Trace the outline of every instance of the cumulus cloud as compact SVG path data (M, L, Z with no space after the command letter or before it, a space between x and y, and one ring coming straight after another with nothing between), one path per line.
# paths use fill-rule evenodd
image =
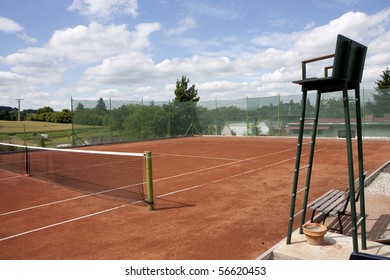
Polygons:
M24 75L29 78L34 80L38 83L41 82L44 84L54 84L62 82L62 74L65 70L63 66L55 59L51 57L46 54L44 49L40 48L29 48L19 52L13 53L2 59L4 63L9 64L12 72Z
M113 57L102 60L104 61L99 65L86 69L83 80L89 83L94 83L98 85L107 84L136 84L141 84L146 82L151 79L155 78L154 63L150 58L141 53L134 52L126 54L123 54Z
M18 23L8 18L2 17L0 15L0 30L1 32L12 33L19 33L18 36L20 38L24 41L29 44L37 43L37 39L30 36L25 32L24 31L24 27L22 26Z
M48 87L52 88L53 105L62 106L60 102L55 101L55 95L60 101L64 96L89 94L93 92L101 94L118 94L115 90L104 91L103 81L117 85L124 76L132 71L137 72L148 59L147 55L150 44L149 37L151 33L160 29L160 24L156 23L139 24L132 31L125 25L105 25L93 22L86 26L81 25L70 28L55 31L47 43L41 47L25 48L0 58L0 64L9 65L10 71L0 77L1 92L10 93L7 97L11 99L16 92L22 92L24 99L33 98L35 93L38 97L47 93L39 87ZM102 79L97 87L94 79L89 80L83 79L78 84L77 80L55 91L55 87L65 82L70 74L80 79L83 72L97 71ZM107 73L107 65L111 65L116 58L120 60L113 65L120 66L113 73ZM127 63L132 68L127 72L126 65L122 65L119 61ZM96 69L87 70L91 64L96 64ZM148 70L145 66L145 76L149 76ZM120 89L115 89L120 93ZM91 86L90 81L95 87Z
M130 15L134 17L138 15L138 4L137 0L74 0L67 10L74 11L78 11L82 15L92 18L107 20L114 16L119 14L126 15Z
M13 33L22 31L24 29L21 25L14 21L8 18L0 16L0 31L8 33Z
M57 30L52 36L46 46L46 48L51 54L65 57L72 61L83 63L89 63L98 61L107 56L113 55L126 49L131 43L131 34L125 25L110 25L106 26L96 22L92 22L88 26L80 25L75 27L62 30Z
M300 92L300 88L290 82L300 78L301 65L299 61L316 56L333 53L337 34L341 33L368 45L368 51L365 72L363 78L363 86L371 88L381 72L390 64L390 9L386 9L372 15L359 12L349 12L323 25L308 24L304 29L289 33L261 33L244 42L225 38L206 40L191 38L175 40L175 44L186 50L189 55L180 57L170 57L158 59L152 52L156 46L151 38L152 34L161 30L161 24L156 22L138 24L133 29L126 25L104 24L94 21L87 25L80 25L55 31L49 40L39 48L26 48L4 57L0 57L0 62L10 66L9 72L0 72L1 92L10 92L16 90L9 85L18 82L20 92L46 94L40 88L41 84L59 83L75 72L78 80L65 88L58 89L58 95L75 94L84 95L93 94L97 97L135 98L139 101L142 97L157 100L167 100L172 98L176 80L183 75L190 76L191 82L197 84L202 100L217 98L235 98L247 96L260 96L274 94L292 94ZM187 17L182 21L183 29L171 29L171 35L182 33L198 24L193 18Z

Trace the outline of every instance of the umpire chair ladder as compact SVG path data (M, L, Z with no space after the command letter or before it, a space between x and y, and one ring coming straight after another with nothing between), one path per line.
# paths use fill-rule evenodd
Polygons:
M295 217L301 214L300 229L300 234L303 234L302 227L306 219L306 213L308 202L312 169L314 157L321 97L323 93L342 91L345 125L345 133L347 150L350 203L351 218L353 245L353 251L358 253L358 235L357 231L359 224L361 227L361 233L362 249L366 250L366 229L365 214L363 152L361 120L360 86L367 49L367 47L348 38L339 34L337 37L336 49L334 54L302 61L302 80L292 82L301 85L302 89L301 114L299 126L298 140L290 211L287 240L287 244L291 244L291 238L293 227ZM358 165L360 201L360 210L361 218L357 222L357 217L355 199L355 188L354 167L351 126L349 105L350 101L355 101L356 111L356 129L358 161ZM303 143L303 138L306 116L306 107L308 91L317 90L314 118L311 118L312 122L312 130L311 141L307 143ZM332 58L334 58L333 62L333 66L324 67L324 78L306 78L306 64ZM307 166L301 167L302 145L310 143L310 151ZM295 207L297 196L299 192L304 192L303 205L302 210L295 214ZM298 189L299 174L301 170L307 168L305 187L299 190ZM355 100L350 100L347 90L354 90L355 94ZM332 69L332 76L328 75L329 69Z

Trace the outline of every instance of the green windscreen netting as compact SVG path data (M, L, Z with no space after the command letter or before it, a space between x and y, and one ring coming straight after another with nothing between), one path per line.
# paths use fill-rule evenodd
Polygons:
M271 136L297 136L299 120L301 112L301 95L278 95L263 97L246 97L231 100L222 99L194 102L150 101L124 101L108 98L104 99L84 100L73 98L71 103L72 123L50 130L39 130L27 121L19 131L0 133L0 138L2 142L43 146L64 146L109 143L194 135ZM361 96L363 137L390 137L390 104L388 91L362 90ZM322 95L318 131L318 135L324 137L344 137L344 112L341 92ZM308 117L314 116L315 95L313 91L309 96L306 107L306 113ZM351 91L351 101L350 110L353 117L355 108ZM310 121L305 127L305 134L309 135L311 130ZM352 118L352 130L355 125Z

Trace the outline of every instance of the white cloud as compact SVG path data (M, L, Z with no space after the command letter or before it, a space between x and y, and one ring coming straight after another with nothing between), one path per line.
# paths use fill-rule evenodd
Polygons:
M197 22L196 21L193 17L189 16L187 16L187 17L180 21L179 22L177 27L173 28L168 30L167 33L168 36L177 35L183 33L188 30L196 26Z
M46 53L44 48L29 48L22 51L11 54L3 58L3 62L10 65L13 72L25 75L31 79L37 80L37 83L51 84L60 83L62 80L62 74L65 70L63 65L58 61Z
M92 82L98 85L107 84L117 84L119 85L128 83L133 85L136 84L141 84L146 81L155 78L154 63L150 58L141 53L132 52L134 53L124 54L110 58L104 59L100 65L86 69L83 80L88 83Z
M224 45L217 41L212 45L204 44L204 48L198 49L198 55L193 55L189 57L165 59L157 63L144 51L137 54L123 54L110 58L105 59L102 64L86 69L83 81L103 86L106 82L119 88L129 85L134 88L142 89L139 93L150 96L158 96L157 100L164 96L170 96L176 79L183 75L189 76L192 83L196 83L200 91L200 95L203 100L215 98L235 98L247 95L254 96L276 94L290 94L299 93L300 88L290 82L301 78L301 61L308 58L333 53L337 34L341 33L370 46L367 61L367 73L363 76L368 86L373 84L380 72L373 74L379 68L371 69L370 64L382 61L381 65L390 63L389 42L390 32L387 33L390 13L390 9L373 15L356 12L350 12L322 26L315 26L311 24L308 28L292 33L265 33L252 39L252 49L244 45L233 45L225 44L226 48L219 51L228 55L210 55L209 48ZM229 56L229 47L234 48L234 57ZM193 41L187 46L196 45L197 39L187 39ZM159 86L163 92L156 93ZM200 45L205 42L198 41ZM236 55L241 51L241 55Z
M34 79L32 79L27 76L15 73L9 72L0 72L0 92L2 93L0 96L0 104L16 104L15 98L22 98L21 107L22 109L35 108L39 108L43 104L42 101L44 100L46 104L52 102L47 97L52 97L49 93L41 90Z
M30 36L25 32L24 31L24 27L22 26L18 23L10 19L3 17L0 16L0 32L13 33L19 33L17 36L28 44L32 44L37 43L37 39Z
M38 42L39 41L35 38L28 35L24 32L23 32L17 36L22 39L24 41L29 44L34 44Z
M82 15L90 17L90 18L107 20L111 18L116 15L130 15L134 17L138 15L138 4L137 0L74 0L67 10L74 11L78 11Z
M46 45L46 48L52 55L65 57L71 61L82 63L89 63L98 61L105 57L117 54L123 51L131 45L131 34L127 29L126 25L110 25L106 26L93 21L88 26L80 25L75 27L62 30L57 30Z
M56 31L45 45L39 47L22 49L16 52L0 58L0 62L10 67L10 73L22 80L28 81L30 87L19 90L10 85L16 83L20 85L25 83L15 81L7 84L3 79L3 92L22 92L26 96L32 96L33 93L42 94L40 86L52 86L67 82L70 75L80 78L83 71L88 72L98 71L102 79L97 88L83 82L85 78L78 84L77 80L58 89L50 88L61 97L66 95L79 94L86 95L103 89L102 82L117 83L125 76L132 71L138 73L145 61L150 60L147 55L150 45L149 37L151 33L160 30L160 23L147 23L137 25L134 30L129 30L126 25L103 25L93 21L87 26L80 25L75 27ZM111 75L105 74L106 65L112 65L115 58L119 59L113 65L120 66ZM145 76L149 77L149 69L145 68ZM90 64L98 64L94 68ZM120 62L129 63L125 66ZM131 67L129 72L127 66ZM81 73L77 77L77 72Z
M55 31L47 43L38 48L26 48L4 57L0 57L0 62L10 66L9 72L0 72L0 89L2 93L25 93L27 97L44 96L48 90L41 90L41 85L51 85L64 81L61 88L53 91L55 97L77 94L81 97L104 97L161 100L172 99L176 80L186 74L192 83L196 83L202 101L217 98L239 98L247 96L265 96L273 94L290 94L299 93L300 87L292 84L291 81L300 79L301 60L334 52L337 33L341 33L367 45L368 51L364 76L362 85L369 89L385 68L390 65L390 8L372 15L356 12L350 12L321 26L317 26L309 23L304 29L289 33L264 33L254 37L248 42L244 41L240 42L232 35L229 41L225 38L202 41L196 38L187 38L179 41L175 40L175 44L185 49L191 55L157 59L150 51L162 47L151 40L151 33L161 30L161 24L156 22L139 24L130 29L127 25L106 25L96 22ZM196 22L189 17L182 25L187 28L195 26ZM64 84L71 75L75 76L77 80L70 84ZM185 28L175 32L185 32Z
M0 31L8 33L20 32L21 31L24 29L21 25L14 21L8 18L0 16Z
M0 72L0 85L4 90L6 87L7 86L15 84L18 84L22 82L27 80L27 77L22 75L10 72Z

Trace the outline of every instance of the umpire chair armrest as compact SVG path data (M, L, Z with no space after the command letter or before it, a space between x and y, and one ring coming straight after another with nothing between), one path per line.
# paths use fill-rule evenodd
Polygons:
M335 54L331 54L329 55L328 55L317 57L310 59L302 61L302 79L305 80L306 78L306 64L322 60L329 59L335 57ZM327 77L327 69L333 68L333 66L327 66L329 67L325 67L324 72L324 76Z

